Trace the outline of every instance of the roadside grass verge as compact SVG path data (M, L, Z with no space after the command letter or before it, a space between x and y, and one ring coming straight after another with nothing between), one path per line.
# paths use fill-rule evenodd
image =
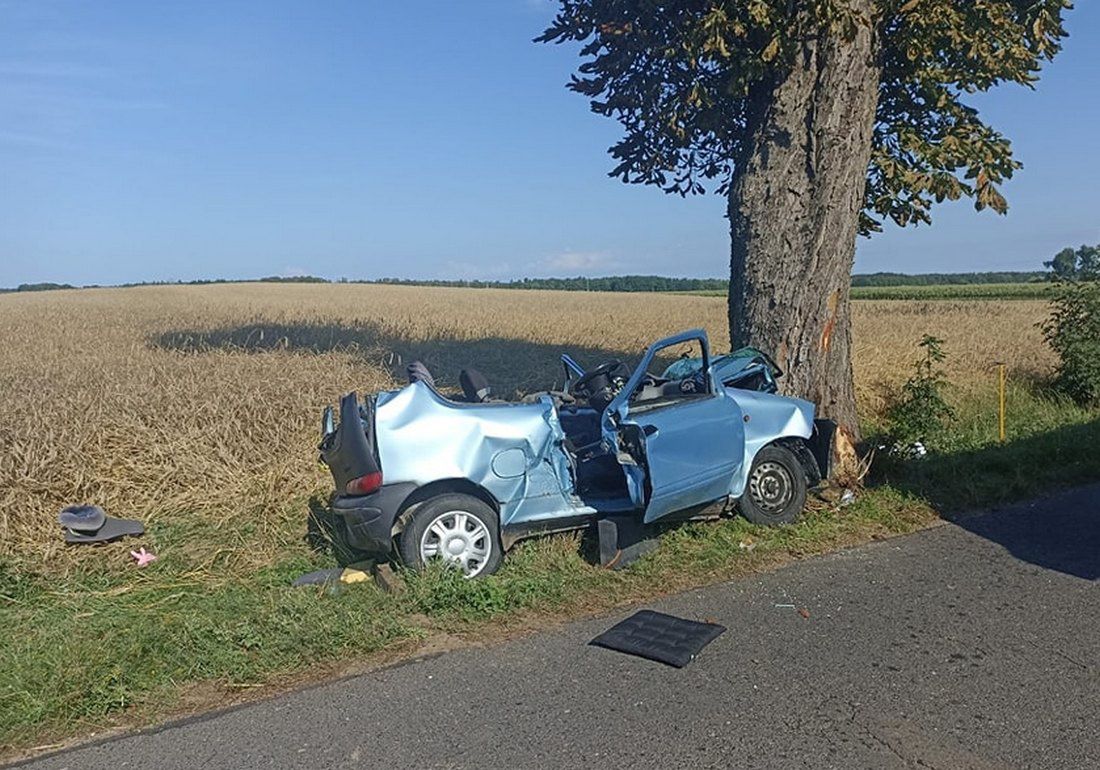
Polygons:
M529 628L765 568L790 558L919 528L935 517L918 499L890 490L871 494L844 509L819 508L797 526L768 531L740 519L692 523L668 529L659 550L619 573L600 569L582 558L587 545L583 534L553 536L522 543L511 552L501 573L480 581L465 581L454 571L442 569L406 575L407 591L398 597L385 594L370 583L336 587L290 588L289 581L303 572L334 563L325 556L302 556L218 585L188 578L184 566L166 558L145 569L107 575L83 571L54 584L48 577L23 574L8 563L0 567L1 623L13 633L0 651L0 746L7 752L123 724L140 724L184 710L222 706L272 685L273 690L312 670L354 661L367 665L414 653L420 642L445 634L471 640ZM209 684L198 703L192 697L200 684Z
M94 550L103 565L91 557L62 577L28 569L12 558L0 563L0 755L113 726L148 723L171 715L224 705L305 681L407 657L428 644L461 644L494 638L772 567L787 560L921 529L945 514L1022 498L1053 488L1100 478L1100 415L1017 384L1009 391L1009 442L996 441L996 404L992 397L968 397L949 431L930 443L930 455L914 461L880 454L866 490L848 507L817 503L797 526L764 530L739 518L670 527L662 536L661 547L626 570L611 573L591 564L592 535L560 535L524 542L512 550L501 573L481 581L466 581L447 569L407 575L407 592L394 597L368 583L337 587L290 588L289 582L300 573L335 564L332 555L311 552L304 542L307 498L292 501L301 517L278 561L258 569L217 571L222 562L214 558L196 571L193 551L219 532L180 522L155 525L148 534L160 558L146 569L126 568L128 544Z
M1100 453L1094 450L1100 443L1100 411L1079 406L1067 398L1049 394L1029 383L1010 383L1006 391L1006 442L997 440L998 405L996 392L970 393L957 410L957 417L940 436L928 440L929 455L917 461L882 455L875 459L870 483L887 486L918 495L943 513L1001 504L1022 499L1047 489L1092 481L1100 478Z

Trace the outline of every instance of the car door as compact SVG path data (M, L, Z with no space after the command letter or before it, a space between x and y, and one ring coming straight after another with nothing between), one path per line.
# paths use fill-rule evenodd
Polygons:
M714 379L710 366L707 340L704 330L693 330L659 341L650 347L628 382L604 412L604 435L610 446L616 446L634 503L645 509L644 520L647 524L667 514L719 499L728 493L731 481L743 460L744 438L741 410ZM702 386L698 391L640 402L635 397L650 365L662 349L692 341L699 342L703 359Z

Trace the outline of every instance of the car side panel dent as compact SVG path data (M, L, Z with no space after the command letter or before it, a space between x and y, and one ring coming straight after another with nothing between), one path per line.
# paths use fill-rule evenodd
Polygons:
M571 509L572 478L563 445L564 435L549 397L532 404L462 404L450 401L420 380L401 389L380 394L377 399L376 432L380 463L386 483L412 482L422 486L438 479L463 478L488 491L499 504L502 525L510 524L513 519L549 515L559 515Z

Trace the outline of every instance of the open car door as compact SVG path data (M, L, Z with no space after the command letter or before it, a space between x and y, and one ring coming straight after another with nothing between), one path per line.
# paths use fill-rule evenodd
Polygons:
M651 345L625 386L604 411L601 424L604 439L616 452L627 479L633 503L644 510L644 522L648 523L673 512L712 502L726 495L744 456L744 433L741 410L715 380L710 365L707 337L701 328L663 339ZM648 370L661 349L698 341L702 351L703 366L694 383L695 389L683 391L677 386L665 387L666 392L646 394L645 383Z

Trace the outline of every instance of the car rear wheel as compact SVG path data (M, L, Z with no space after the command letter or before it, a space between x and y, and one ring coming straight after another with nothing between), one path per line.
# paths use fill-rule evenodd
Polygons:
M398 537L398 550L404 565L419 570L432 561L439 560L460 568L468 579L494 573L502 562L503 552L499 537L499 520L495 511L483 501L475 497L461 494L445 494L427 500L415 509L407 525Z
M804 470L793 452L783 446L771 445L760 450L754 459L745 490L738 503L740 512L752 523L771 526L794 523L799 517L805 505L807 493L807 482Z

